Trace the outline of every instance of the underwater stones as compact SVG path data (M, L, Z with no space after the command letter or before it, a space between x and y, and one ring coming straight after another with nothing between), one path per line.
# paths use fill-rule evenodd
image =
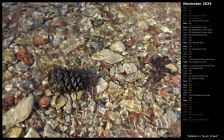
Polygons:
M21 100L19 102L15 107L10 109L10 110L5 113L3 113L3 126L5 125L9 125L18 123L23 121L29 116L32 111L32 110L34 103L34 98L32 94L31 94L27 97L25 97Z
M177 73L178 69L174 64L170 63L166 65L165 64L165 68L167 68L171 70L171 72L175 73L176 71Z
M15 128L12 128L8 131L10 132L7 132L6 136L9 138L19 138L22 132L22 128L18 127L13 127Z
M40 138L40 136L38 132L33 128L29 128L29 129L24 137L27 138Z
M133 74L129 76L125 79L127 82L134 82L144 77L145 76L144 73L140 72L142 71L138 71Z
M106 89L108 85L108 83L102 78L101 77L98 81L96 88L97 92L97 93L101 93L106 90Z
M44 130L44 134L43 132L44 137L54 138L61 137L61 134L53 130L50 125L46 124L48 125L45 125Z
M20 62L15 65L16 69L20 72L26 72L29 68L29 66L27 65L22 61Z
M92 55L92 59L97 60L103 60L108 63L113 64L117 63L123 60L123 57L120 55L108 49L104 49L100 51L95 53Z
M108 92L112 92L120 94L124 92L124 89L119 85L111 81L110 80L108 87Z
M113 43L110 48L112 50L116 52L123 52L125 49L125 45L120 41Z
M124 70L127 74L131 74L136 72L137 70L137 68L135 64L133 63L124 63L123 66Z
M138 100L123 100L119 102L119 105L124 108L130 111L137 112L135 113L140 113L142 110L141 106L141 102Z

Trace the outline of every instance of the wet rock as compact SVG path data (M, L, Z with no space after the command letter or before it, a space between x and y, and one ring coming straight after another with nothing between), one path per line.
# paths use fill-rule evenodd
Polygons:
M56 120L52 119L51 118L48 122L48 123L54 130L58 125L59 127L59 124Z
M176 71L177 73L178 69L174 64L170 63L166 65L165 64L165 68L167 68L171 70L171 72L175 73Z
M124 69L127 74L131 74L137 72L137 68L135 64L133 63L124 63L123 66Z
M24 72L23 73L27 71L29 68L29 66L27 65L22 61L20 62L15 65L16 69L20 72Z
M145 137L156 138L160 137L159 136L156 131L149 127L148 126L145 130L145 134L144 132Z
M48 125L45 125L44 130L44 134L43 132L44 137L54 138L61 137L61 134L53 130L50 126L51 125L46 124Z
M29 128L29 129L25 136L23 137L28 138L40 138L40 136L38 132L33 128Z
M14 97L10 95L6 95L3 100L4 102L4 104L5 102L7 106L13 106L14 104Z
M143 73L139 71L137 71L137 72L129 76L125 79L127 82L134 82L144 77L145 76L144 73Z
M13 128L12 127L6 135L6 137L11 138L19 138L22 132L22 128L16 127Z
M10 62L14 61L15 59L15 57L12 50L7 50L9 49L3 51L3 61Z
M63 107L65 108L63 108L66 113L71 113L72 111L72 100L70 96L71 95L66 94L65 95L67 98L67 104Z
M90 42L90 44L94 49L95 50L100 50L104 47L103 46L102 42Z
M160 30L166 33L172 33L172 32L168 27L162 26L161 25Z
M152 107L155 117L160 117L163 113L164 112L158 105L154 104L153 103Z
M44 45L48 43L47 39L46 39L42 37L36 37L34 40L34 45L40 46L38 45Z
M113 64L117 63L123 60L123 57L120 55L108 49L104 49L101 51L97 52L92 55L92 59L97 60L103 60L108 63Z
M5 113L3 113L3 126L6 125L15 124L23 121L29 116L32 111L32 110L34 103L34 98L32 94L31 94L27 97L25 97L21 100L20 101L16 106L17 107L12 108L8 111Z
M120 113L118 112L108 112L108 115L112 121L113 121L117 124L118 122L119 124L121 120L120 119Z
M112 93L122 94L124 91L124 89L119 85L111 81L110 80L108 87L108 92L114 92Z
M106 81L102 78L101 77L98 81L96 88L97 92L97 93L101 93L105 91L106 90L108 85L107 81Z
M41 108L45 108L46 107L50 104L51 100L51 98L47 96L43 96L39 101L39 105Z
M57 99L56 105L53 107L57 108L55 109L58 110L62 107L67 103L67 98L62 95Z
M34 81L32 80L22 80L18 82L16 86L18 87L16 88L21 88L28 89L28 91L33 91L34 89Z
M125 45L120 41L113 43L110 48L112 50L116 52L123 52L125 49Z
M20 48L17 54L17 58L22 61L26 64L28 65L32 65L34 62L33 55L30 53L29 52L26 48Z
M125 100L123 99L120 103L119 101L119 105L124 108L130 111L137 112L135 113L140 113L142 110L141 106L141 102L137 100Z

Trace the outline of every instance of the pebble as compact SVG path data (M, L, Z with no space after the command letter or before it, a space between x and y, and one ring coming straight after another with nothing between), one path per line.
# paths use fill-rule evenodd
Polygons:
M22 133L22 128L18 127L13 127L15 128L12 128L8 131L10 132L7 132L6 136L10 138L19 138Z
M61 137L61 134L53 130L50 125L46 124L44 128L44 131L43 135L44 137L53 138Z
M39 101L39 105L41 108L45 108L50 104L51 100L51 98L47 96L43 96Z
M57 126L59 126L59 124L56 120L52 119L51 118L48 122L49 125L54 129L56 129Z
M119 105L124 108L130 111L137 112L135 113L140 113L142 110L141 106L141 102L138 100L127 100L123 99L123 100L119 102Z
M44 45L48 43L47 39L46 39L42 37L36 37L34 40L34 44L38 46L40 45Z
M126 81L131 83L136 81L144 77L145 76L142 72L139 71L135 72L135 73L131 75L126 78Z
M72 100L70 96L71 95L66 94L65 95L67 98L67 104L63 107L65 108L63 108L66 113L70 114L72 111Z
M3 53L3 61L11 62L14 61L15 58L13 52L12 51L7 49L8 50L4 50Z
M40 134L33 128L29 128L29 129L24 137L27 138L40 138Z
M122 94L124 91L124 89L119 85L111 81L110 80L108 87L108 92L117 93L118 94Z
M55 106L56 110L58 110L64 106L67 102L67 98L62 95L57 99L56 105Z
M28 91L33 91L34 89L34 81L32 80L22 80L18 82L16 86L18 87L16 88L22 88L30 90Z
M108 49L104 49L100 51L93 54L92 57L93 60L103 60L107 63L114 64L119 62L123 60L124 58L120 55Z
M102 78L101 77L98 81L96 88L97 93L101 93L105 91L107 89L108 83Z
M123 66L124 70L127 74L131 74L137 72L137 68L135 64L133 63L124 63Z
M4 113L3 114L3 125L2 123L3 127L5 125L9 125L13 124L12 125L23 121L29 116L32 111L32 110L34 103L34 98L32 94L31 94L27 97L25 97L21 100L19 102L14 108L12 108L8 111Z
M170 72L174 72L174 73L178 71L178 69L174 64L170 63L164 66L172 71Z
M125 51L125 47L124 43L123 43L120 41L113 43L110 48L112 50L116 52L121 52Z
M34 63L34 59L32 54L30 53L29 52L26 48L20 48L17 54L17 59L21 60L22 61L26 64L28 65L32 65Z

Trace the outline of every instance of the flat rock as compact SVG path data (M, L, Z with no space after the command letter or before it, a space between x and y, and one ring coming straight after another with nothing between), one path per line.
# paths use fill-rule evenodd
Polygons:
M124 108L128 110L133 112L140 113L142 110L141 106L141 102L137 100L121 100L123 101L119 102L119 105Z
M19 101L19 102L16 106L16 107L10 109L10 110L3 114L3 126L6 125L12 125L23 121L29 116L32 111L32 110L34 103L34 98L32 94L31 94L27 97L26 97Z
M22 128L16 127L13 128L12 127L6 135L8 138L17 138L21 135L22 131Z
M92 55L92 59L97 60L103 60L108 63L113 64L117 63L123 60L124 58L120 55L108 49L104 49L100 51L95 53Z
M110 48L112 50L118 52L123 52L125 49L125 45L120 41L113 43Z
M43 133L44 137L55 138L59 137L62 135L59 133L54 131L50 126L51 125L46 124L48 125L45 125L44 130L44 135Z
M33 128L29 128L29 129L24 137L27 138L40 138L40 136L38 132Z
M102 78L100 78L98 82L96 87L97 93L101 93L106 90L106 89L108 85L108 83Z

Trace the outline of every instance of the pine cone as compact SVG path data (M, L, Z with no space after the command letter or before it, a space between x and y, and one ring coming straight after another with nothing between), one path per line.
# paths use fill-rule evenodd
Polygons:
M49 84L52 88L52 89L57 90L64 92L75 91L83 90L87 88L88 84L86 75L77 70L72 69L70 70L62 68L54 68L50 73L48 78Z

